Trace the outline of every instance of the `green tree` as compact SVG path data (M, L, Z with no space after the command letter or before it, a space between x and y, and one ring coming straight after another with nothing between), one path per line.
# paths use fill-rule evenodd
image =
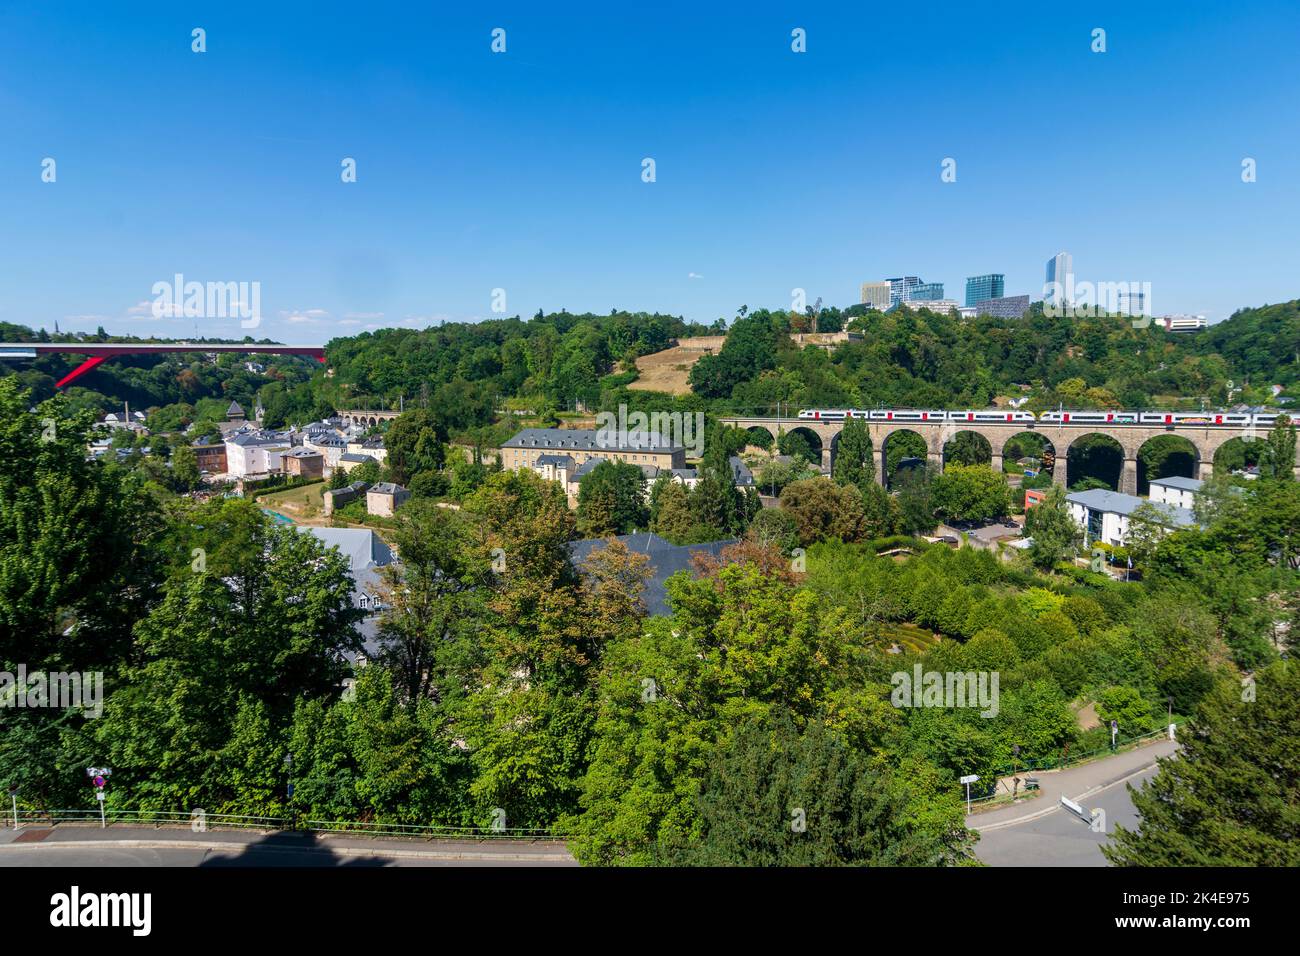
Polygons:
M446 428L439 417L427 409L413 407L392 421L385 436L386 457L385 464L394 482L407 486L415 475L423 471L440 470L445 463Z
M1260 464L1267 468L1269 476L1282 481L1293 481L1296 461L1296 431L1289 416L1280 414L1267 437L1265 451Z
M482 621L491 580L491 558L478 522L462 511L440 507L424 499L414 499L398 512L392 541L402 559L382 569L384 610L379 623L380 660L393 672L396 686L406 700L429 696L441 704L462 697L471 667L481 662L475 635Z
M200 474L197 461L197 457L193 449L187 444L182 443L176 447L171 456L171 467L173 483L179 491L192 491L200 486Z
M637 465L626 462L602 461L582 478L579 485L577 514L579 531L586 537L627 534L648 526L650 517L644 494L645 475Z
M780 499L782 509L790 514L796 525L800 543L806 546L816 541L837 538L843 541L858 541L862 536L865 519L862 504L862 495L856 485L840 485L820 477L792 483L782 491Z
M863 489L875 483L873 453L873 446L865 418L854 417L847 419L839 435L833 468L833 479L839 483L855 485Z
M1300 866L1300 843L1294 837L1300 825L1300 690L1300 663L1282 660L1257 673L1252 694L1233 683L1224 682L1203 700L1200 713L1178 731L1183 750L1176 759L1161 759L1158 772L1142 789L1128 788L1141 819L1136 830L1116 826L1114 841L1102 851L1112 864L1126 866Z
M1027 510L1025 517L1025 534L1032 539L1028 553L1033 564L1041 570L1050 572L1060 562L1073 556L1082 537L1081 531L1069 512L1064 489L1054 485L1043 499Z
M1010 509L1010 496L1005 476L984 465L949 464L942 473L934 479L932 498L934 508L949 520L968 521L981 521L1005 515Z
M946 825L923 827L909 811L909 785L853 748L821 722L812 722L801 732L788 714L746 721L714 755L699 795L701 830L689 843L661 850L667 861L679 865L738 866L922 866L953 865L971 862L973 839L962 824L960 802L952 796L945 803Z

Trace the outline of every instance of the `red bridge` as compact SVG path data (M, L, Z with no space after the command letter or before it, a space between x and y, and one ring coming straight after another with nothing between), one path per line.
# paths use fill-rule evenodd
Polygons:
M96 367L108 358L121 355L176 353L223 353L307 355L315 357L323 364L326 360L324 346L313 345L170 343L101 343L73 342L53 343L34 342L30 343L0 343L0 359L31 359L43 354L70 354L87 356L86 360L56 383L56 387L63 387Z

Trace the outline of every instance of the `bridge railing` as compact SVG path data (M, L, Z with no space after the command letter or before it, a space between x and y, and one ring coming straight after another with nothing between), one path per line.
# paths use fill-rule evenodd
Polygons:
M102 817L99 809L40 809L19 806L16 820L7 812L3 823L16 829L31 825L48 826L60 824L108 826L179 827L199 831L211 829L249 829L269 831L295 830L340 835L417 838L427 840L517 840L546 841L564 839L569 835L547 828L489 827L460 827L365 821L318 820L299 816L264 816L220 813L115 809L105 809Z

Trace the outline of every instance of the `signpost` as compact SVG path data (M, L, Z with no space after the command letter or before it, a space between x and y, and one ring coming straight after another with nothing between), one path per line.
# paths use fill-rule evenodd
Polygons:
M101 815L101 828L106 828L106 822L104 802L105 798L104 788L111 773L111 768L101 768L89 767L86 771L96 788L96 799L99 804Z
M16 800L16 796L20 788L16 785L9 787L8 792L11 797L12 802L14 825L14 829L17 830L20 828Z
M1117 738L1118 724L1116 719L1112 719L1110 723L1111 737L1111 747L1112 751L1117 750Z
M971 811L970 785L975 782L979 782L980 776L972 774L960 777L960 783L965 785L966 789L967 809L967 816Z

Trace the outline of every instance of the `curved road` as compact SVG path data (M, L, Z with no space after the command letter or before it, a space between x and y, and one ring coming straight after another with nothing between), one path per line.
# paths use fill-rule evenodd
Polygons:
M1049 774L1039 774L1044 796L986 814L968 816L966 824L982 834L975 851L980 860L991 866L1108 866L1099 848L1109 841L1117 824L1132 830L1139 819L1130 797L1128 785L1139 787L1156 773L1156 758L1173 756L1178 744L1165 740L1075 768ZM1088 824L1059 803L1063 794L1081 805L1086 812L1100 807L1106 814L1106 834L1092 832Z

